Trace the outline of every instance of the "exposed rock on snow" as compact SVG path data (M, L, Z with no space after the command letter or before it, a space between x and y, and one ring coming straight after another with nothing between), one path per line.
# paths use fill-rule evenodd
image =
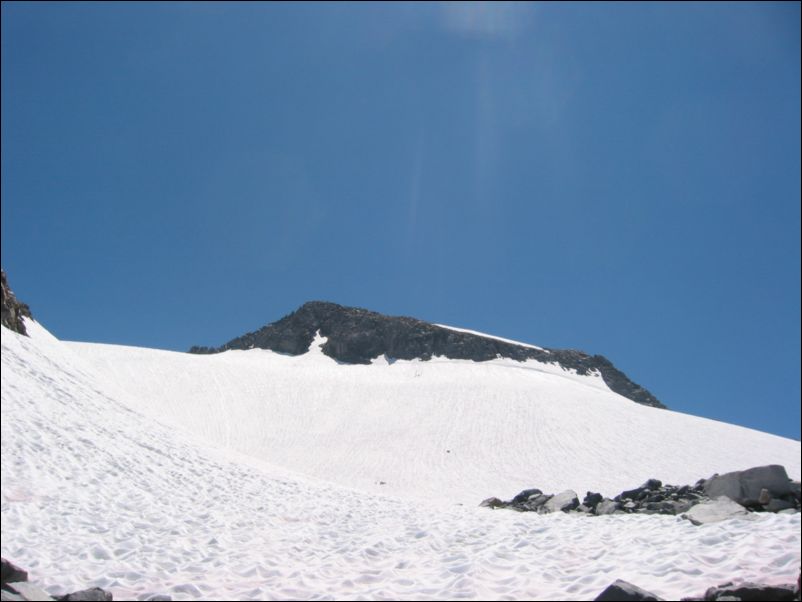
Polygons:
M693 486L664 485L660 480L650 479L638 488L623 491L612 500L605 498L600 494L588 491L581 504L573 491L565 491L557 495L544 494L540 489L534 488L524 490L507 503L492 497L479 505L494 508L510 508L514 510L544 514L557 511L569 512L574 511L595 515L604 515L616 513L634 513L679 515L684 513L696 525L748 514L747 510L756 511L777 512L789 510L800 511L800 503L795 483L788 478L784 466L770 465L700 480ZM706 492L729 492L731 496L719 495L712 499ZM760 491L756 498L752 497L755 491Z
M648 391L630 380L605 357L574 350L545 349L501 340L497 338L436 325L409 317L392 317L359 308L345 307L334 303L314 301L306 303L293 313L256 331L234 339L218 348L192 346L189 353L215 353L233 349L261 348L291 355L299 355L307 352L317 332L328 339L322 348L325 354L339 361L354 364L367 364L383 354L392 359L419 359L428 360L435 356L478 361L486 361L502 357L522 361L532 359L545 363L554 363L583 375L594 371L599 372L610 390L644 405L662 408L666 407Z
M682 598L682 601L732 601L755 602L788 602L799 600L798 587L793 584L774 586L746 582L739 584L729 583L709 588L702 597L694 597Z
M659 601L663 599L634 585L623 580L617 580L600 593L594 600L606 602L611 601Z
M28 573L24 570L15 565L3 557L0 561L0 585L5 586L7 583L16 582L28 581Z
M2 325L20 334L27 335L23 318L26 317L31 318L30 308L25 304L19 301L15 296L8 284L6 275L4 271L0 269L0 312Z
M694 525L701 525L720 521L738 517L744 517L748 515L747 510L742 506L724 496L720 496L711 500L702 502L693 506L682 517L689 519Z

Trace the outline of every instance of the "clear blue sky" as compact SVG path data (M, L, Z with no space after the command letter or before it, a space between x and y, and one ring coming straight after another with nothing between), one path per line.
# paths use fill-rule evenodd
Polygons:
M534 343L603 354L673 409L800 438L800 3L591 4L163 4L2 2L2 263L13 287L42 323L60 338L184 350L194 344L216 345L278 319L307 300L320 299L469 328Z

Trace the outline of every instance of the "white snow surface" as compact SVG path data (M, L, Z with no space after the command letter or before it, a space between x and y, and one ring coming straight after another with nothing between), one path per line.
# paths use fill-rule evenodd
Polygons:
M518 341L487 334L477 331L441 324L435 324L435 326L459 332L471 334L486 338L492 339L507 343L548 352L548 350L538 346Z
M795 581L800 565L800 515L762 514L697 527L677 517L635 515L594 517L559 514L545 516L476 507L491 494L507 499L523 488L593 490L612 495L654 477L680 485L719 472L772 463L783 464L794 479L800 476L800 443L736 426L638 405L599 386L598 377L582 377L539 364L500 360L482 363L449 360L377 362L368 366L341 366L316 349L295 358L257 349L202 356L138 348L59 341L28 319L29 339L2 328L2 555L30 571L31 580L56 595L92 586L108 587L118 599L143 599L160 592L176 599L503 599L590 600L615 579L624 579L667 599L702 594L707 587L735 579L777 584Z

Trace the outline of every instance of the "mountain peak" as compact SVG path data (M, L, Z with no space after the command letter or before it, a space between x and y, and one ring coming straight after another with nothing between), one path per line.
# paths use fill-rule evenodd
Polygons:
M519 361L534 360L558 365L582 375L598 371L610 389L640 404L661 408L666 407L647 390L633 382L604 357L574 350L548 349L520 344L477 333L452 329L409 317L389 316L361 308L349 307L326 301L308 301L290 314L258 330L236 338L217 348L192 346L190 353L216 353L228 350L260 348L290 355L299 355L307 352L317 332L328 340L321 346L323 353L340 362L352 364L368 364L381 355L400 360L420 359L426 361L436 356L481 362L499 358L509 358Z

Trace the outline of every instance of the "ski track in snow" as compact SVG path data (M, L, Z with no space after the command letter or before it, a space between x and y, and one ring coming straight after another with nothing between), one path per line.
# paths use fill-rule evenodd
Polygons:
M534 479L480 494L470 487L497 483L484 472L466 488L440 491L456 482L436 475L458 468L447 463L409 468L422 481L437 480L430 502L419 501L404 473L394 495L383 495L383 488L367 481L367 474L392 465L386 454L364 474L346 478L359 465L352 453L334 454L347 468L325 475L332 467L319 448L310 448L306 463L291 454L272 464L246 455L250 433L241 434L241 424L219 416L235 401L225 396L233 381L240 378L240 392L254 391L249 408L266 393L262 382L244 382L241 369L220 370L201 383L211 392L197 397L195 423L186 407L193 399L175 397L186 381L210 371L211 361L233 366L259 351L205 358L128 348L129 364L119 369L134 376L139 363L140 387L161 389L162 422L153 419L159 404L136 397L122 373L102 372L101 356L113 363L125 356L126 348L109 349L61 343L30 321L31 340L2 328L2 554L29 571L31 579L55 595L97 585L112 590L116 599L144 599L155 593L168 593L175 599L515 599L560 600L592 599L614 579L626 579L667 599L702 594L706 588L735 578L775 584L795 581L800 565L800 515L765 514L698 527L676 517L638 515L593 517L558 514L545 516L475 507L483 495L517 493L516 487L543 486ZM747 443L764 441L798 479L799 443L705 420ZM453 416L436 431L422 421L423 436L441 436L437 449L477 410L470 404L457 415L450 401L443 403ZM290 406L268 406L280 414L282 428L306 428L328 443L328 427L313 424L308 414L300 425L288 421ZM156 367L174 371L187 358L203 369L175 376L176 385ZM563 471L585 452L562 445ZM367 366L362 369L402 370L437 372L411 363L405 366ZM546 430L541 446L561 446L559 433ZM458 478L468 478L470 466L457 469ZM277 357L285 368L298 358ZM292 446L308 441L303 437L281 443ZM424 447L419 453L426 459L435 452ZM367 432L360 443L371 453ZM320 383L306 364L312 378L311 390ZM314 404L332 403L329 393ZM343 382L331 385L339 396ZM323 411L321 421L335 420ZM432 421L446 418L435 411ZM262 440L260 450L273 449Z

